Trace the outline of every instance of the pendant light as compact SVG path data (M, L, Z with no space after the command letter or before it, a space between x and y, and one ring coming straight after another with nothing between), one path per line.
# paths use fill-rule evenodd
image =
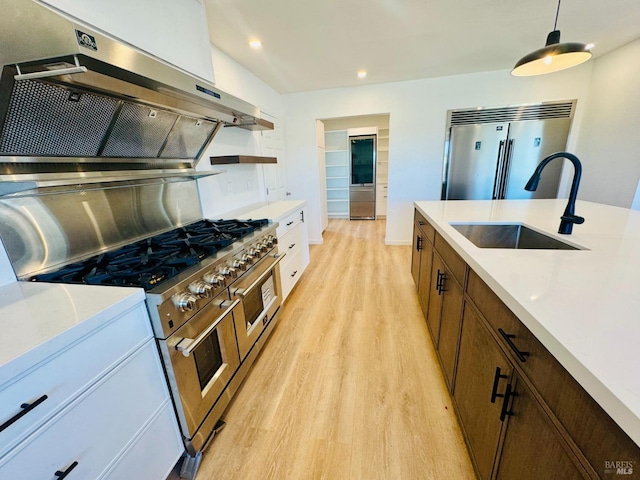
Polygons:
M510 73L515 76L531 76L555 72L576 66L590 59L592 55L587 45L575 42L564 43L560 43L560 32L557 28L557 23L561 0L559 0L556 15L554 26L554 30L548 34L545 47L539 49L521 58Z

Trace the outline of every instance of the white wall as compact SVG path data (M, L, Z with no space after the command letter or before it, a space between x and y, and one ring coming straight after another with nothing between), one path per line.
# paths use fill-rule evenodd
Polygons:
M583 164L583 174L579 194L581 199L625 207L631 207L640 177L640 39L607 54L594 61L587 105L577 144L576 152Z
M411 236L413 201L439 199L440 195L446 118L446 111L450 109L480 106L496 106L578 98L577 115L569 141L568 150L575 149L575 134L579 129L581 115L587 93L592 64L588 63L574 69L548 76L525 78L513 78L508 71L501 71L385 84L283 95L287 122L285 136L287 155L287 181L294 198L307 198L309 209L309 236L311 242L321 243L320 184L315 142L316 120L336 117L390 113L389 183L386 243L391 244L409 244Z
M207 218L214 218L224 213L261 202L267 201L263 165L255 164L210 166L209 156L213 156L242 154L249 155L262 155L261 132L255 132L233 127L222 127L198 164L198 171L215 170L227 170L222 174L203 178L198 181L203 214ZM283 119L283 102L281 96L253 74L212 45L211 50L213 63L216 73L216 86L222 90L257 106L272 117Z

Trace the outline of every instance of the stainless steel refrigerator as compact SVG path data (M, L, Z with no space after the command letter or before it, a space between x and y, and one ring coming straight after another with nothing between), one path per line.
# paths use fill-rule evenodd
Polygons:
M511 199L556 198L562 169L563 162L553 162L545 169L538 189L533 192L525 191L524 187L539 162L550 154L565 150L571 118L554 118L552 119L452 126L450 131L449 148L443 184L442 199Z
M375 219L375 195L376 135L349 136L350 154L350 184L349 193L350 219Z

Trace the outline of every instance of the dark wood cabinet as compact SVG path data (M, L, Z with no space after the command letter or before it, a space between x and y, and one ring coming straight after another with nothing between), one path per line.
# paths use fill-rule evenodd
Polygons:
M493 338L482 324L480 319L470 306L465 306L457 366L457 373L454 391L454 397L471 456L480 479L487 480L491 477L504 423L500 419L506 386L511 381L512 367L496 344Z
M573 456L567 451L568 447L562 440L561 436L556 432L548 417L541 409L540 405L536 401L532 392L516 374L513 380L507 387L513 392L508 400L508 408L509 418L502 449L497 464L497 474L495 478L499 480L533 480L548 479L577 480L585 478L585 473Z
M423 242L422 236L423 236L417 221L414 221L413 238L412 246L411 269L411 273L417 289L419 285L420 264L422 244Z
M514 314L463 260L449 243L416 211L414 231L421 239L420 249L416 250L415 239L412 275L417 268L418 295L441 363L444 376L453 395L454 404L478 477L483 480L608 478L607 464L617 461L632 465L634 472L625 478L639 478L637 468L640 463L640 449ZM420 253L417 266L414 265L416 251Z
M444 263L444 273L440 276L441 308L439 326L439 335L437 347L445 377L451 391L452 390L455 370L461 321L463 301L463 290L461 285L460 285ZM432 295L436 294L432 290Z

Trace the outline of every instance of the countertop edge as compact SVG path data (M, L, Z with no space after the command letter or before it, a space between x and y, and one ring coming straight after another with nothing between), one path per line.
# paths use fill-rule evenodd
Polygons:
M19 378L46 360L112 320L144 304L145 296L144 290L136 288L126 288L127 292L122 288L124 296L101 310L87 316L77 323L53 335L8 361L0 366L0 390L6 384ZM38 288L56 288L58 284L46 284L38 283ZM17 282L19 287L27 289L33 284L26 282ZM88 286L92 288L115 288L113 287L102 287ZM75 287L86 287L81 284ZM149 334L151 338L151 328Z
M256 219L261 218L267 218L275 222L278 222L289 215L293 213L297 210L306 206L307 200L283 200L275 202L263 204L255 204L228 212L218 216L222 218Z

